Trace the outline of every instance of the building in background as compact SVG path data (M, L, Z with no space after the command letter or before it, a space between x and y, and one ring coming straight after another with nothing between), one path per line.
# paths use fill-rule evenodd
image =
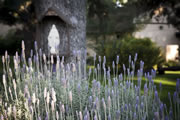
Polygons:
M166 61L167 61L171 60L176 61L179 56L180 39L177 38L176 35L177 30L172 25L168 24L165 24L168 22L165 20L158 22L154 19L152 21L144 26L144 28L139 31L134 33L135 37L142 38L146 38L146 37L150 38L153 42L157 43L157 45L161 47L163 52L166 57Z

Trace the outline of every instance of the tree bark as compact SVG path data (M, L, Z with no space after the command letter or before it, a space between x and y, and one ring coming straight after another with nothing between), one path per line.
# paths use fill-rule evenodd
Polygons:
M66 62L72 62L76 60L73 53L76 53L73 51L81 51L81 60L85 62L86 56L86 0L34 0L35 10L36 15L38 22L37 26L36 27L36 40L39 48L41 48L43 52L47 55L51 53L50 52L48 44L48 36L51 28L53 24L56 25L60 38L60 43L58 47L59 48L58 55L61 56L65 56Z

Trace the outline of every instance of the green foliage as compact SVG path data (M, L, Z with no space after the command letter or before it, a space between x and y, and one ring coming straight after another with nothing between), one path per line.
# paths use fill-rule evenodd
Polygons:
M165 63L164 64L165 67L178 66L180 66L180 63L176 61L171 60Z
M18 23L26 24L30 24L33 21L34 17L34 10L32 5L31 4L32 0L4 0L4 1L0 3L0 12L1 16L0 17L0 21L6 24L12 25Z
M116 55L119 55L120 59L120 64L122 65L123 63L127 65L130 63L126 60L128 60L130 54L133 57L137 52L138 54L138 59L137 61L143 60L145 64L145 70L150 69L155 65L158 64L162 64L160 63L164 62L164 58L162 57L160 48L155 45L157 44L153 43L149 38L140 39L142 38L135 38L131 36L127 36L122 39L120 39L105 41L105 43L104 44L100 44L96 46L97 55L98 54L102 56L107 56L107 61L112 61L116 59ZM136 66L139 66L139 62L137 62ZM106 63L111 66L112 63Z
M90 1L92 0L88 1L88 12L87 27L87 31L88 35L95 35L100 36L110 34L122 34L128 32L132 32L137 27L133 24L133 20L137 14L137 8L133 5L129 5L119 8L120 7L116 7L116 5L113 1L105 0L100 0L98 1L94 0Z
M22 40L22 36L18 35L17 34L15 30L11 30L9 31L8 31L7 35L3 36L0 36L0 46L1 44L0 49L0 55L4 54L6 50L10 53L8 54L14 55L15 53L15 52L20 50L21 40Z

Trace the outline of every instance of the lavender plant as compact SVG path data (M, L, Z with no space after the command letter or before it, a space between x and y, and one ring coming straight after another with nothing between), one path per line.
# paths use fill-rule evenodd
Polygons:
M124 71L118 71L119 61L119 55L112 65L112 70L110 67L106 67L106 57L104 57L102 62L100 55L96 60L96 56L94 56L94 66L98 66L92 69L90 68L88 73L86 74L82 71L80 59L71 63L65 63L63 56L61 60L60 57L56 56L57 61L55 63L53 55L49 58L38 49L35 42L35 55L32 51L30 58L26 62L24 41L22 44L22 52L20 56L17 52L14 58L14 67L10 68L9 64L10 62L10 58L6 51L5 56L2 57L3 65L3 73L4 97L1 101L0 105L1 109L1 120L6 119L16 119L39 120L43 119L48 120L117 120L137 120L141 119L146 120L153 120L151 119L160 120L164 119L167 120L180 119L180 101L179 97L180 93L180 80L177 81L176 90L172 98L169 92L170 109L161 101L153 81L155 78L156 71L153 70L149 73L144 74L143 70L144 64L143 60L140 63L140 67L137 72L138 80L137 84L134 83L135 69L135 63L137 59L137 53L134 59L130 56L129 59L129 67L123 66ZM142 78L145 74L146 82L142 87ZM75 57L80 58L81 52L78 51ZM83 77L82 72L83 73L87 76ZM144 88L143 92L140 90ZM85 64L84 68L86 68Z

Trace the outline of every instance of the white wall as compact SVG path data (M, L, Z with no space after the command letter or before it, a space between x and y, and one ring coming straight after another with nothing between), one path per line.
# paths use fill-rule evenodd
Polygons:
M135 33L134 32L135 37L142 38L148 37L149 38L156 43L157 43L157 45L161 47L165 55L167 55L167 53L165 52L167 52L166 48L168 48L165 46L170 45L180 45L180 40L176 38L175 34L177 30L171 25L165 24L147 24L143 29ZM159 29L161 25L162 29Z

